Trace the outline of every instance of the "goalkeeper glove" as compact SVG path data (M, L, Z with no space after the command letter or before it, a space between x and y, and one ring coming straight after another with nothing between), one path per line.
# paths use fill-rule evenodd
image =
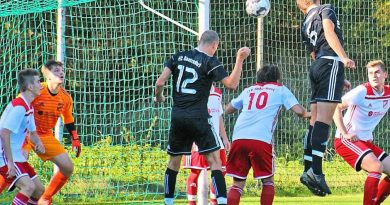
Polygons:
M75 130L71 132L72 138L72 152L73 150L76 154L76 157L79 157L81 153L81 143L80 143L78 135L76 130Z

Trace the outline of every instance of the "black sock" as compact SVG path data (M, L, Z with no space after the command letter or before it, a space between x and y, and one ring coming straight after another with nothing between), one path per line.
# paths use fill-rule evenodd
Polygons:
M227 203L226 184L225 179L222 173L222 171L218 170L212 170L211 173L211 179L214 186L214 188L218 204L227 204Z
M311 147L312 132L313 126L311 125L310 124L306 132L304 139L304 172L311 168L312 162L312 145Z
M312 164L313 172L316 174L322 174L322 161L326 148L330 127L328 124L318 121L316 121L313 127L312 136L312 158L313 156Z
M172 169L167 168L165 173L164 184L164 188L165 198L169 198L173 199L174 197L175 188L176 180L178 172L179 171L170 170Z

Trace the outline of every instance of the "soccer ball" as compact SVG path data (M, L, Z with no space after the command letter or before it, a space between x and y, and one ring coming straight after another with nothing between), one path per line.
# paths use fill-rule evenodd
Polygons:
M268 13L270 10L271 5L270 4L269 0L247 0L246 3L246 11L250 16L257 17L265 17Z

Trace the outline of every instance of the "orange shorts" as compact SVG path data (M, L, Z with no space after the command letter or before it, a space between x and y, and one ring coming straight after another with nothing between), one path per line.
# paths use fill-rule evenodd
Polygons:
M45 153L43 154L36 154L44 161L46 161L51 159L61 154L66 153L66 151L61 143L55 138L53 134L49 133L51 134L39 135L39 136L45 148ZM27 142L23 145L23 149L29 152L35 145L30 141L29 137L27 137L26 140Z

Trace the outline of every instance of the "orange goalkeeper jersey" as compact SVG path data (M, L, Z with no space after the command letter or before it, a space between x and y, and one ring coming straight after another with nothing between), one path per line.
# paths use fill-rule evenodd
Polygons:
M51 94L48 89L47 83L42 83L42 87L40 95L33 100L32 104L35 111L34 114L37 131L39 135L47 134L51 134L53 128L54 128L59 117L63 117L64 124L66 124L74 122L74 118L72 114L72 109L73 103L72 98L68 92L64 88L60 87L58 93L54 95Z

